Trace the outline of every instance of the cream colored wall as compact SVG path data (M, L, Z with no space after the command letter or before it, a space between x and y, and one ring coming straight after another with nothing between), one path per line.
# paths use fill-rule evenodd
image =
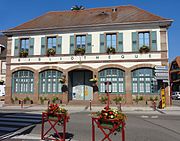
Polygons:
M123 54L106 55L108 54L102 55L93 55L75 56L70 56L52 57L41 57L39 61L39 57L32 57L20 58L13 58L11 59L11 63L30 63L37 62L41 63L50 62L58 62L62 63L66 62L71 63L72 61L72 63L88 61L95 61L99 62L103 61L107 61L111 60L114 61L134 60L139 61L137 60L152 59L161 59L161 54L159 53L154 53L140 54L142 53L127 54L121 53ZM99 57L99 59L95 58L98 57Z
M136 30L114 30L110 31L92 32L88 32L88 34L91 34L92 36L92 53L97 53L99 52L100 40L99 38L100 34L106 33L110 33L117 32L123 33L123 42L124 52L131 52L132 50L132 37L131 33L133 32L146 31L157 31L157 49L160 50L160 29L150 29L152 30L146 29L138 29ZM69 53L70 45L70 35L79 34L81 34L79 33L68 33L66 34L52 34L46 35L47 36L62 36L62 54L67 54ZM35 36L31 36L32 37L35 39L34 42L34 54L36 55L40 55L41 51L41 37L45 37L45 36L45 35L37 35ZM12 44L12 51L11 55L13 56L14 52L14 40L20 37L20 38L25 38L30 36L19 36L19 37L13 37ZM87 34L87 33L80 33L82 34Z
M96 69L102 66L107 65L120 65L124 67L129 68L136 65L145 64L160 65L161 65L161 64L160 60L159 62L147 62L149 63L145 62L130 62L126 63L128 62L112 63L84 63L80 64L76 63L68 64L51 64L51 66L55 66L61 68L65 70L75 66L79 66L77 67L80 68L83 66L88 66L94 69ZM46 64L38 65L40 64L36 65L31 65L30 67L36 70L38 70L44 67L48 67L50 65ZM11 70L12 70L18 67L29 67L29 65L13 65L11 66ZM84 70L84 67L83 68Z

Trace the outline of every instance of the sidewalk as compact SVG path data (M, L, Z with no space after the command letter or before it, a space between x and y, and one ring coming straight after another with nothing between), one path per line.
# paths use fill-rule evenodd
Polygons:
M136 113L136 114L140 113L155 114L159 113L164 114L171 114L180 115L180 106L173 106L167 107L163 109L157 109L155 112L153 108L146 106L142 107L138 106L122 106L122 108L121 108L124 113ZM5 105L1 103L0 104L0 110L3 111L15 111L30 112L41 113L47 109L47 105L31 105L27 106L26 104L22 109L20 105ZM93 106L92 104L92 109L91 111L89 105L85 106L86 105L60 105L63 107L67 109L69 113L86 112L90 112L101 111L104 107L104 105L100 106ZM109 106L112 108L117 108L119 107L113 106Z

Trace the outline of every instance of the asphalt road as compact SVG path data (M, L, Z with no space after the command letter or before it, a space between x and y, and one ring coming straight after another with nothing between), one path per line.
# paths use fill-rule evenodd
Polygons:
M180 100L173 100L172 103L174 106L180 106Z
M180 141L180 116L171 115L167 115L161 114L163 115L137 114L127 114L128 117L125 131L126 141ZM6 139L6 141L12 140L15 141L21 141L26 139L30 141L35 140L39 140L41 131L41 124L39 121L42 115L32 114L25 114L5 113L0 115L0 123L4 123L0 125L0 140ZM67 126L67 132L66 136L68 141L91 141L91 118L88 112L82 112L80 113L74 113L70 115L70 120ZM96 130L96 141L100 141L103 136L98 127ZM121 141L121 137L118 132L116 135L112 135L111 137L113 141ZM46 129L49 127L46 125ZM3 119L6 118L7 120ZM18 124L15 123L20 123Z

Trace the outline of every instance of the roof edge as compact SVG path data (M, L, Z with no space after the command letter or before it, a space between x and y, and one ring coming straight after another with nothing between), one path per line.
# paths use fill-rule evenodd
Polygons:
M61 27L44 28L38 28L30 29L14 30L6 30L1 32L6 35L11 34L18 32L24 32L31 31L33 32L45 30L61 29L73 28L77 28L82 27L80 28L86 27L84 28L89 27L93 27L106 26L115 25L113 26L118 25L122 25L127 26L125 25L142 24L140 25L145 24L152 24L154 23L159 24L160 27L164 27L163 26L168 28L168 27L172 25L170 24L174 21L171 19L166 19L168 20L152 21L148 21L138 22L134 22L118 23L102 24L87 25L81 26L83 25L79 26L69 26L61 28Z

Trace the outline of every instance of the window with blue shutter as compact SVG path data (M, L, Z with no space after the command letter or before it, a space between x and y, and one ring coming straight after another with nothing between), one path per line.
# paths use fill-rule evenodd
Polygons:
M153 51L157 51L157 35L156 31L152 31L151 34L151 50Z
M34 55L34 38L30 38L29 41L29 53L27 54L31 55Z
M86 38L87 38L86 51L84 52L88 53L92 53L92 42L91 44L92 40L92 35L87 35Z
M62 52L62 37L57 37L57 41L56 54L61 54Z
M118 43L117 52L123 52L123 33L119 33L118 36Z
M15 39L14 52L14 56L19 56L19 53L20 41L19 39Z
M132 51L135 52L139 51L137 43L137 32L132 32Z
M46 42L45 37L41 37L41 55L45 55L46 53Z
M105 53L106 52L105 47L105 38L104 34L100 34L100 53Z
M70 37L70 54L74 54L75 47L74 46L74 35L73 35L71 36Z

